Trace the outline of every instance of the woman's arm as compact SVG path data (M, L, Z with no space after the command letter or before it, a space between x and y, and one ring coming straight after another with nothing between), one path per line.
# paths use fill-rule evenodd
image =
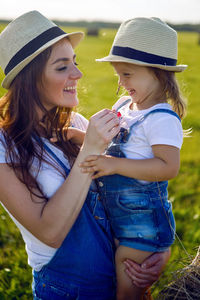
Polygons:
M118 174L140 180L153 181L157 181L168 180L176 176L178 173L180 161L180 150L174 146L162 145L154 145L152 147L154 158L148 159L133 159L121 158L99 155L101 156L93 156L87 157L85 161L81 163L82 172L86 172L95 173L92 177L94 179L103 176L115 174Z
M88 192L89 187L91 183L91 176L88 174L83 174L80 170L79 166L80 162L84 160L88 154L101 154L104 150L107 144L119 131L118 120L115 114L114 114L108 110L103 110L95 115L91 118L84 142L79 154L68 177L62 185L50 199L45 203L41 201L41 199L33 195L31 196L26 186L19 181L12 170L5 164L0 164L0 200L14 217L28 230L36 237L49 246L57 248L61 245L64 239L74 223L82 207Z

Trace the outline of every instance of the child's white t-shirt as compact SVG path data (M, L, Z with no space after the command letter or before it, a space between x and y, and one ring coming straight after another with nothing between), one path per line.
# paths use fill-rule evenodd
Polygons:
M151 146L160 144L173 146L181 149L183 141L183 131L182 126L180 120L176 117L168 113L157 112L151 114L142 122L138 125L132 128L130 137L127 143L121 144L121 148L127 158L132 159L146 159L154 157L153 152ZM155 105L150 108L143 110L132 110L129 108L130 102L119 109L122 116L122 120L121 123L127 124L127 127L130 127L132 123L136 121L143 115L154 109L158 108L162 108L172 110L170 104L166 103L162 103ZM115 110L126 100L131 97L122 97L117 101L113 107Z
M34 236L15 219L6 209L2 203L2 205L9 214L20 231L24 240L27 253L28 257L28 263L34 270L39 271L43 266L49 262L56 252L57 249L48 246L39 240ZM37 181L40 185L46 197L50 198L62 184L64 180L63 176L50 165L46 163L42 163L41 169L37 177ZM72 119L73 126L80 129L85 131L88 125L88 121L81 115L75 112ZM69 169L69 164L67 160L62 151L50 143L48 140L44 139L44 141L48 146ZM4 144L2 144L1 140L4 140L2 132L0 132L0 163L5 163L5 151ZM33 175L37 173L38 161L34 160L31 172ZM47 154L46 159L49 160L49 156Z

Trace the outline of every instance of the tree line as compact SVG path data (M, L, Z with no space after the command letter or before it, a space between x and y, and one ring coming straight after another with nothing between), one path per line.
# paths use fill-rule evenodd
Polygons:
M103 28L118 29L120 25L120 22L115 22L95 21L88 21L82 20L72 21L68 21L54 20L52 21L58 25L58 26L75 27L83 27L87 29L94 28L100 29ZM196 32L200 32L200 23L198 24L188 24L190 23L176 24L168 23L169 25L177 31L183 31ZM7 20L3 19L5 20L0 20L0 23L7 24L11 21L9 20Z

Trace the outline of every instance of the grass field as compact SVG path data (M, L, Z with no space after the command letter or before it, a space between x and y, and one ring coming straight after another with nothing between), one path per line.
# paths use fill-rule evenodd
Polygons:
M186 117L183 122L183 127L186 129L192 127L193 131L191 137L185 139L181 153L181 167L178 177L169 182L169 193L173 206L177 227L177 238L172 248L172 253L171 258L166 270L159 283L154 286L154 296L157 296L163 286L171 277L172 272L183 265L188 258L194 256L197 248L200 243L200 210L199 206L200 192L200 124L199 86L200 80L200 45L197 44L198 38L197 33L179 33L179 59L178 63L188 64L189 66L185 72L177 75L181 87L185 96L188 100L188 112ZM85 39L76 50L78 65L84 76L80 81L79 88L79 95L80 103L78 111L88 118L94 113L101 109L106 107L111 108L112 104L117 100L116 92L117 84L117 79L111 66L107 63L99 63L95 62L95 58L99 58L108 54L115 32L112 30L102 30L99 37L86 37ZM31 299L31 269L27 265L27 257L25 251L23 242L19 232L4 210L0 206L0 299ZM5 90L0 89L0 97L4 94ZM3 78L3 74L0 70L0 79ZM67 28L67 31L73 31L73 28Z

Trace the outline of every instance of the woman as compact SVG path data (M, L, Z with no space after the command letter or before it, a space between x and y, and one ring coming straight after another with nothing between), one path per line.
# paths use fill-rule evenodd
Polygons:
M67 34L37 11L31 11L21 16L9 24L0 36L0 64L6 76L1 85L9 90L1 100L0 111L1 116L0 149L0 200L3 205L19 228L25 241L29 263L33 270L33 291L34 299L110 299L115 299L114 245L108 221L105 214L94 183L91 183L90 175L82 174L79 167L80 162L87 156L91 154L102 154L109 141L119 132L119 124L117 116L109 110L105 109L93 116L88 124L87 120L78 114L72 113L72 108L78 104L76 88L78 80L83 76L76 66L76 57L73 49L79 43L83 36L80 32ZM126 271L136 284L147 286L157 278L169 255L166 253L149 258L146 269L131 262L126 261ZM70 141L64 142L62 134L62 129L67 126L73 126L83 130L88 129L81 149ZM54 145L49 141L54 132L58 140Z

